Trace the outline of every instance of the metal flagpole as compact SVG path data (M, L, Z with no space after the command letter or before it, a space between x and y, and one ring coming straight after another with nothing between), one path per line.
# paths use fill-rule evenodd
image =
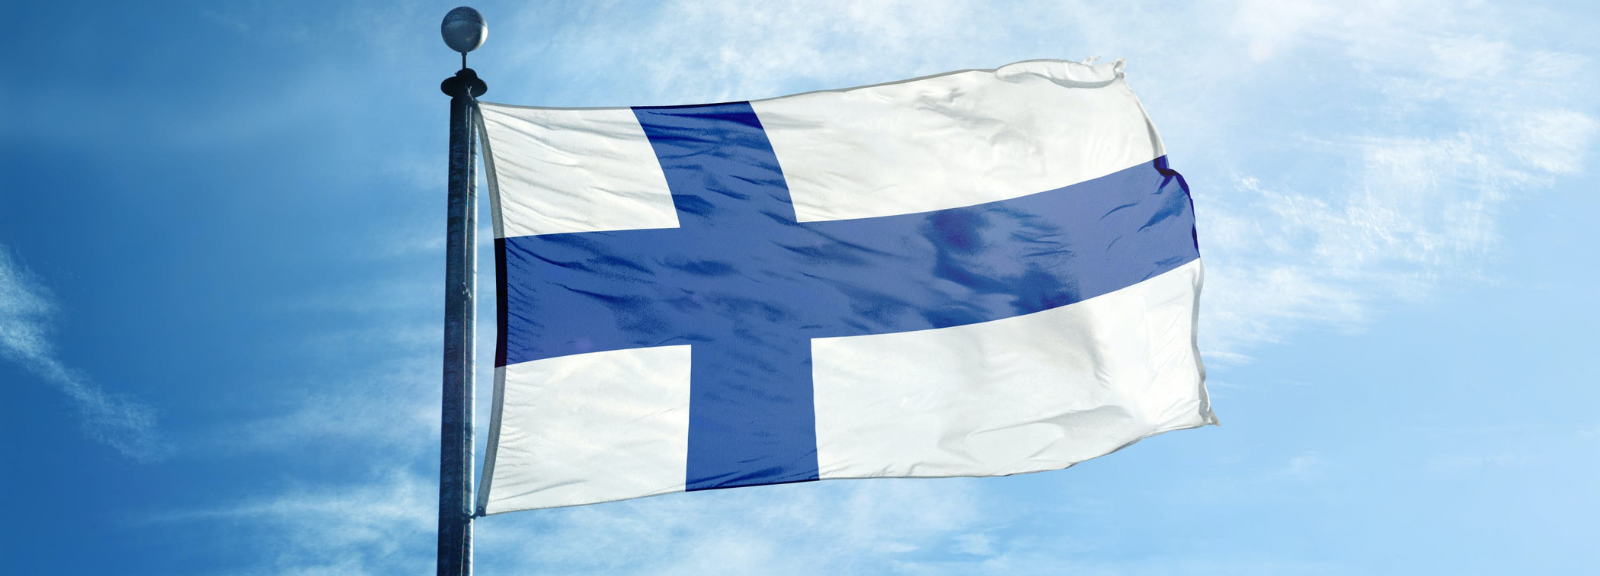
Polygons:
M449 11L442 24L442 36L449 47L462 54L462 69L441 84L441 90L451 97L446 280L437 570L438 576L470 576L472 563L472 520L474 449L473 437L476 287L476 145L473 135L474 98L486 92L486 85L466 64L466 53L482 45L488 31L483 16L470 7L459 7Z

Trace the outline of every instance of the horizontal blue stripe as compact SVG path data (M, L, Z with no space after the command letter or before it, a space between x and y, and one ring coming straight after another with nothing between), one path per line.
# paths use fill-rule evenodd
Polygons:
M797 223L781 169L757 117L747 104L635 109L672 190L681 228L544 235L504 239L498 263L504 268L502 365L586 352L692 344L689 485L690 490L816 479L810 348L811 338L891 333L985 322L1063 306L1124 288L1198 258L1187 186L1162 158L1087 182L1018 198L955 209L855 220Z

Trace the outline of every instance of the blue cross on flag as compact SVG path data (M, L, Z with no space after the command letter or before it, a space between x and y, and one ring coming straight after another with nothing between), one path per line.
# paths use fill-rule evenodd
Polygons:
M675 492L844 478L994 476L1065 468L1162 432L1214 423L1194 339L1202 272L1187 185L1168 163L1156 130L1123 79L1122 65L1030 60L993 70L959 72L891 84L738 103L605 109L549 109L480 103L479 114L496 236L498 336L493 414L478 511L485 514L609 501Z

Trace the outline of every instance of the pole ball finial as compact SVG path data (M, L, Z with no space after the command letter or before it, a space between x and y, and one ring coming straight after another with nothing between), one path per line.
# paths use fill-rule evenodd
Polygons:
M472 51L479 47L485 42L487 34L487 24L482 15L475 9L463 6L453 9L445 16L441 26L441 31L444 41L451 49L464 55L468 52Z

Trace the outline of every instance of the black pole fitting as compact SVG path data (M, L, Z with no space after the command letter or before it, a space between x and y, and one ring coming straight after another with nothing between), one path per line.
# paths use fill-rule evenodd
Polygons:
M463 68L452 77L443 81L440 87L442 92L454 98L476 98L486 93L487 89L486 83L479 78L473 69Z

